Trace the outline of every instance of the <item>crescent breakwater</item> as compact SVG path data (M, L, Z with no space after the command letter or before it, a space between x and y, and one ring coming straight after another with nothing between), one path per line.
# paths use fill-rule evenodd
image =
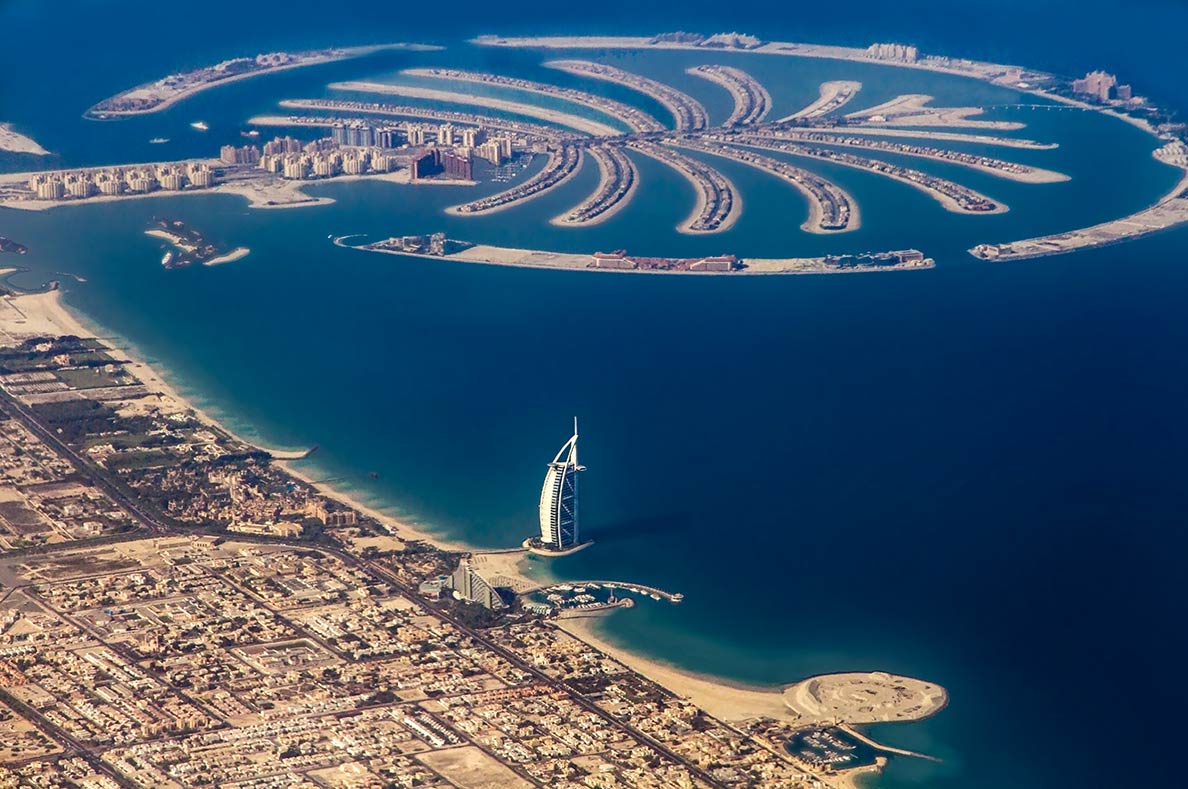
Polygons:
M1188 144L1170 143L1154 153L1155 157L1184 170L1184 176L1175 187L1152 206L1122 218L1075 230L1011 242L979 244L969 250L970 254L982 260L1001 262L1024 260L1063 254L1079 250L1112 245L1161 231L1188 222Z
M845 190L823 177L783 161L723 144L690 139L670 144L731 159L770 174L790 184L806 197L810 206L810 217L800 228L812 233L832 233L856 230L860 225L856 202Z
M449 69L407 69L401 73L410 76L460 82L467 82L506 88L565 100L600 112L623 124L635 133L664 131L665 127L649 114L639 109L615 100L570 88L564 88L534 81L491 74ZM622 133L613 129L608 136L616 136Z
M212 66L174 74L153 82L143 84L115 95L92 106L84 114L85 119L104 120L163 111L183 100L211 88L268 74L365 56L388 50L400 49L419 51L437 50L442 48L431 45L397 43L347 48L313 50L293 53L277 52L233 59Z
M701 130L709 127L708 114L700 102L688 95L661 82L608 65L582 60L556 60L545 62L545 66L574 75L625 86L651 98L665 107L673 116L677 131Z
M449 262L558 270L629 274L724 276L818 274L908 271L920 271L934 268L935 262L917 250L910 250L803 258L742 258L732 255L718 255L699 258L672 258L629 255L625 250L584 254L475 244L447 239L441 234L430 236L400 236L363 244L347 244L355 235L340 236L332 240L335 245L353 250Z
M732 67L717 65L701 65L687 69L686 73L708 80L726 89L733 98L734 106L731 114L723 125L729 127L749 125L762 122L770 112L772 104L771 95L759 81L743 70Z

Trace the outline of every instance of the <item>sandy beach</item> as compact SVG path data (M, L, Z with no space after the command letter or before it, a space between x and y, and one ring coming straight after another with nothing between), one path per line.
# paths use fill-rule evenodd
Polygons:
M605 274L670 276L729 277L767 275L851 274L928 270L936 266L930 258L918 264L893 267L831 268L827 266L823 257L811 258L745 258L746 269L733 272L709 271L671 271L648 269L593 268L590 255L482 245L476 245L446 256L372 248L347 246L340 237L334 241L338 245L364 252L419 258L432 261L560 270Z
M588 220L579 222L569 220L567 217L579 210L595 196L608 186L611 180L611 176L605 151L596 147L590 147L585 151L597 164L600 174L599 182L590 196L577 205L551 219L550 224L567 227L586 227L598 225L608 220L628 205L634 197L638 189L639 181L638 171L628 157L627 161L633 170L633 180L631 185L623 196L614 205Z
M817 100L797 112L779 119L780 122L801 118L811 118L826 114L830 111L839 109L852 100L862 88L862 83L855 81L828 81L820 85L820 94ZM839 99L843 94L845 99Z
M692 212L676 227L677 231L684 234L699 235L724 232L732 227L737 222L743 211L743 200L738 190L724 174L718 173L732 194L732 204L728 213L720 225L712 230L696 230L691 227L699 219L707 204L707 197L701 181L684 162L687 157L668 148L663 148L651 143L638 142L628 145L630 149L645 155L675 170L682 175L693 188L696 195L696 202ZM663 154L665 153L674 154L670 157Z
M932 107L933 96L922 94L904 94L876 106L845 115L846 119L861 120L885 126L914 126L972 128L1005 131L1024 129L1026 124L1012 121L969 120L971 116L984 114L982 107Z
M628 651L601 636L590 618L558 619L558 626L610 655L614 659L700 706L707 712L726 721L742 721L762 716L796 724L812 721L786 704L786 694L813 681L813 677L789 688L747 686L689 672ZM289 473L348 506L374 518L394 533L392 537L365 538L362 542L383 549L397 549L408 540L423 540L445 550L474 553L476 563L487 576L504 578L515 588L533 587L552 579L547 561L533 560L524 552L484 552L467 545L445 539L427 528L399 519L353 495L316 481L316 468L295 468L293 461L274 461ZM43 293L0 297L0 335L11 341L31 336L73 335L83 337L106 336L99 327L87 325L64 306L60 289ZM118 352L131 361L128 367L155 395L127 406L133 409L155 408L166 413L192 413L197 419L225 431L245 443L266 449L261 443L236 434L208 412L194 406L191 401L124 344L120 342ZM853 772L838 775L821 776L824 785L844 789L852 786ZM899 715L892 719L907 720L910 716Z
M221 183L207 189L159 190L145 194L95 195L84 199L51 201L43 200L20 200L0 201L0 208L34 211L50 210L58 207L88 205L117 201L217 194L229 194L244 197L250 209L280 209L310 207L335 203L334 198L309 196L303 189L321 184L367 180L406 185L424 185L475 186L476 181L443 179L413 181L408 170L402 169L389 173L377 174L345 175L307 180L286 180L282 178L242 180ZM14 180L22 180L28 177L27 173L0 175L0 181L9 176Z
M739 721L759 717L766 717L793 722L799 721L800 717L784 704L781 687L765 688L728 683L714 678L685 671L652 659L642 657L610 642L595 630L598 619L575 618L559 620L559 627L597 647L627 666L680 695L688 698L710 714L728 721Z
M416 86L354 81L333 83L327 87L334 90L375 93L489 108L534 118L596 136L618 136L622 132L610 126L579 116L529 104L480 95Z
M763 84L746 72L740 69L724 66L703 66L686 68L685 73L707 80L727 90L731 95L734 104L731 114L723 125L729 127L741 124L761 123L770 111L772 106L772 97ZM754 106L749 106L754 99ZM752 92L748 95L747 88Z
M17 132L7 123L0 123L0 150L16 153L35 155L49 155L49 152L30 137Z
M214 266L232 262L243 258L250 254L250 249L246 247L238 247L226 254L221 255L204 262L203 265L210 266Z
M844 228L836 230L822 228L821 223L824 213L821 202L815 194L800 181L787 174L773 169L761 163L741 158L733 154L729 148L711 148L692 145L677 145L688 150L698 151L730 160L758 170L779 179L797 190L806 200L809 206L809 217L799 228L806 232L816 234L833 234L854 231L861 227L861 217L858 204L852 195L834 183L814 174L801 170L805 178L813 177L829 184L830 188L845 198L850 209L849 218Z
M167 413L191 412L201 421L222 430L242 442L282 457L304 454L304 450L272 449L258 438L250 438L236 432L209 412L197 406L156 369L145 362L139 351L122 338L113 338L110 332L81 318L64 305L62 290L0 297L0 334L8 340L37 335L52 336L68 335L103 338L113 345L111 349L131 362L127 367L155 396L139 402ZM403 519L398 519L352 495L316 482L315 470L295 468L293 460L275 460L279 465L294 476L313 485L321 492L376 519L390 529L402 540L425 540L445 550L470 551L472 547L446 540L432 531ZM513 572L514 564L504 567L505 572Z

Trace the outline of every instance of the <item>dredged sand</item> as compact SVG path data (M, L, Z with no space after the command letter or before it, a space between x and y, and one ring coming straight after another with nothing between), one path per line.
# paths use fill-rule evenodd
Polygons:
M44 156L50 153L29 136L14 131L10 124L0 122L0 150L16 153Z

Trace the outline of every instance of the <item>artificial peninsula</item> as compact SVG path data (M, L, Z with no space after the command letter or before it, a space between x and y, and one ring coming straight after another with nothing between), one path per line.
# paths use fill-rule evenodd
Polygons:
M928 94L905 93L868 108L846 112L864 86L855 80L825 80L812 102L773 120L771 92L745 66L746 57L781 56L853 61L962 76L1031 94L1047 106L1099 112L1124 120L1162 139L1157 158L1184 171L1184 180L1148 210L1112 222L1035 239L976 245L970 252L986 261L1034 257L1122 240L1188 221L1188 155L1183 126L1168 122L1161 110L1100 71L1075 80L1013 66L929 55L901 44L874 44L864 49L765 41L746 35L673 33L649 37L476 38L477 46L554 50L681 50L739 55L730 65L710 62L690 67L686 74L728 93L732 110L716 125L702 102L684 90L621 67L571 56L544 62L545 68L568 76L570 86L459 68L408 68L391 81L344 81L327 86L332 98L285 98L278 104L290 114L251 117L250 126L309 129L319 136L312 140L281 136L262 146L224 146L218 158L0 176L0 206L31 208L207 190L245 195L254 207L317 206L330 200L305 194L306 183L367 178L411 185L444 184L470 188L485 181L510 181L504 189L459 202L446 210L458 219L506 212L554 192L587 167L597 168L594 190L550 219L555 227L576 229L606 223L628 209L639 190L641 156L671 170L689 185L693 202L676 232L707 237L730 233L745 210L743 194L716 162L745 166L784 184L808 210L796 221L807 234L845 235L861 228L862 212L856 197L821 170L849 168L911 187L935 201L946 212L974 217L1001 214L1010 207L993 193L961 183L959 170L1037 188L1069 180L1065 173L1012 159L1010 149L1045 151L1056 145L1015 136L1020 122L983 119L984 107L939 107ZM366 250L500 265L678 273L818 273L926 269L932 260L915 250L867 251L811 257L747 258L718 248L706 257L637 256L620 249L581 253L451 242L431 249L426 236L405 236L354 246ZM111 119L162 109L199 90L274 70L369 54L383 48L362 47L240 59L142 86L91 108ZM662 115L584 88L583 82L609 83L653 102ZM1002 154L970 153L962 144L999 147ZM946 166L945 176L923 168L933 162Z

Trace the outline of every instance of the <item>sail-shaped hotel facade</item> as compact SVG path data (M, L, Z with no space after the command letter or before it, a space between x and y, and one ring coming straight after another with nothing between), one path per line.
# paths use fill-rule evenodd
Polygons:
M542 489L539 506L540 541L546 549L556 551L569 551L580 544L579 511L579 473L586 469L578 463L578 425L575 417L573 435L561 448L548 468Z

